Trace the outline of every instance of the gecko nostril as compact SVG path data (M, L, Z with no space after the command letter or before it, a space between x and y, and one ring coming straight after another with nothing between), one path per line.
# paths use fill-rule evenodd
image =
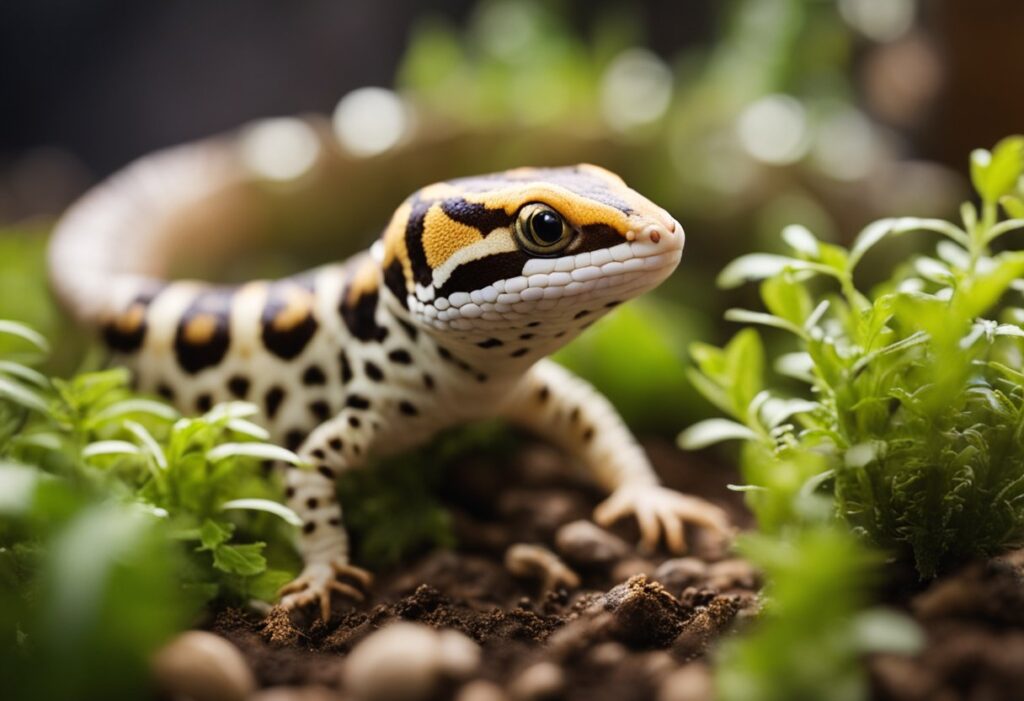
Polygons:
M678 226L677 222L673 219L668 230L668 234L673 234L677 230Z
M651 242L656 244L660 242L661 236L657 231L652 231L650 234L650 238Z

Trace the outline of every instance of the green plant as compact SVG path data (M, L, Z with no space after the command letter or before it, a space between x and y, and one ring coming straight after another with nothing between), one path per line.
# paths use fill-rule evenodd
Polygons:
M265 459L298 461L293 454L266 442L267 432L247 420L255 407L236 403L217 406L203 416L184 420L167 404L131 392L126 370L81 373L67 380L47 377L34 368L49 351L44 337L20 323L0 320L5 351L0 357L0 636L0 667L12 698L133 697L145 682L146 657L153 648L183 626L213 597L231 600L271 599L276 589L298 571L287 523L297 524L297 516L273 500L278 493L259 465Z
M763 569L768 581L766 607L753 629L743 636L725 641L716 654L716 697L722 701L854 701L867 697L867 682L860 659L869 652L913 653L921 644L921 632L903 615L884 609L866 607L871 571L878 558L846 531L821 523L801 529L787 538L763 534L746 535L741 542L740 552Z
M971 155L971 175L982 205L963 204L961 225L934 219L901 218L876 221L861 232L849 249L817 240L805 227L789 227L782 232L790 255L753 254L739 258L722 271L718 284L727 288L758 279L766 312L730 310L727 319L786 330L795 342L796 350L774 358L775 371L808 387L794 399L763 389L764 352L755 330L743 329L724 349L696 343L692 350L697 367L690 375L697 388L732 419L713 419L693 426L681 436L683 445L694 448L734 437L745 441L742 464L751 504L766 529L780 529L802 518L798 508L769 487L780 480L804 485L805 492L830 488L836 512L870 541L890 551L912 557L922 577L932 577L943 568L965 558L995 553L1024 542L1024 395L1022 311L1007 300L1009 290L1022 290L1024 250L993 251L1003 235L1024 227L1024 137L1013 137ZM864 258L882 240L920 229L941 235L934 256L921 255L900 264L890 278L868 292L859 288L855 276ZM1000 207L1013 218L1000 217Z

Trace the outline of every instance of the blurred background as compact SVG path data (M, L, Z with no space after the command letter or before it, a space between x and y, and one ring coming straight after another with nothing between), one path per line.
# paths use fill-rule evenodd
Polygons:
M1024 68L1024 4L1013 0L654 0L642 2L513 0L273 1L6 0L0 7L0 315L28 320L57 337L67 332L45 293L40 260L45 233L62 210L91 184L152 150L236 129L258 187L247 223L269 253L215 268L226 278L290 272L356 251L375 235L404 195L433 180L521 165L593 161L618 171L632 185L673 212L688 232L687 252L679 273L653 297L627 306L581 338L561 358L610 393L631 420L668 433L706 413L682 374L690 340L721 340L728 332L720 313L750 292L712 293L715 273L741 251L773 249L783 224L804 223L823 239L845 242L872 219L890 215L950 216L965 195L968 152L1023 128L1024 92L1016 83Z

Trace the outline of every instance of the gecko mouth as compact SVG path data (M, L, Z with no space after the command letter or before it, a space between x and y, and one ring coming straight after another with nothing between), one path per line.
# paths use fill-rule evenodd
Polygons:
M678 243L643 241L625 242L611 247L564 257L530 259L524 267L522 275L497 281L479 290L452 293L449 297L439 297L426 308L427 315L439 325L463 326L467 320L480 319L498 322L520 319L524 313L535 313L557 316L584 305L579 296L591 296L596 304L611 300L622 301L657 286L673 271L681 259L682 247L680 235Z

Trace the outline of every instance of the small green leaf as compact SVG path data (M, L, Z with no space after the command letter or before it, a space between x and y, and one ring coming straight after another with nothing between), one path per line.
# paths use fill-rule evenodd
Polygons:
M27 341L43 353L48 353L50 349L49 344L45 337L30 327L22 323L10 320L0 320L0 334L4 334L17 337Z
M221 507L222 510L255 510L273 514L293 526L302 526L302 519L292 510L286 506L277 502L265 499L253 498L237 499L224 503Z
M1024 137L1012 136L1001 140L991 152L984 149L978 149L972 152L970 158L971 178L976 190L986 203L995 203L1003 196L1013 192L1024 168Z
M713 418L698 422L681 433L678 438L678 445L685 450L699 450L711 445L728 440L756 440L760 437L749 428L739 423L725 419Z
M214 567L225 572L242 576L253 576L258 575L266 570L267 564L266 559L262 553L266 543L258 542L249 544L235 545L221 545L214 550Z
M180 415L173 407L158 401L140 398L133 398L124 400L111 404L100 411L93 417L93 425L100 425L104 422L122 418L127 415L142 414L151 415L171 421L176 420Z
M789 225L784 228L782 232L782 238L794 251L812 260L817 260L820 254L819 243L815 236L805 227L801 225Z
M804 285L787 275L780 275L766 279L762 282L760 290L762 299L769 312L798 326L802 326L812 307L810 295Z
M201 551L214 550L229 540L234 532L234 528L233 524L227 523L219 523L210 519L206 519L200 528L199 533L199 537L201 544L196 550Z
M0 397L4 397L13 402L25 408L34 410L45 414L48 410L48 404L44 397L36 391L27 387L8 377L0 375Z
M727 376L731 379L725 389L729 397L733 415L743 417L752 400L762 391L764 360L764 350L759 336L755 330L748 328L737 333L724 349L726 358Z
M207 452L206 456L209 461L216 462L229 458L246 457L281 461L297 465L302 463L301 459L293 452L275 445L260 443L224 443Z
M742 256L729 263L721 272L715 282L720 288L729 289L737 287L747 282L761 280L777 275L786 270L811 270L831 273L832 271L814 263L790 257L771 254L756 253Z
M806 335L803 329L783 318L770 314L741 309L728 309L723 317L728 320L740 323L755 324L786 330L799 337L803 337Z
M129 454L136 455L141 452L138 446L130 442L117 440L106 440L91 443L84 447L82 451L82 457L87 459L94 457L108 455Z
M1024 219L1024 200L1015 195L1005 195L1000 199L1000 203L1009 216L1016 219Z

